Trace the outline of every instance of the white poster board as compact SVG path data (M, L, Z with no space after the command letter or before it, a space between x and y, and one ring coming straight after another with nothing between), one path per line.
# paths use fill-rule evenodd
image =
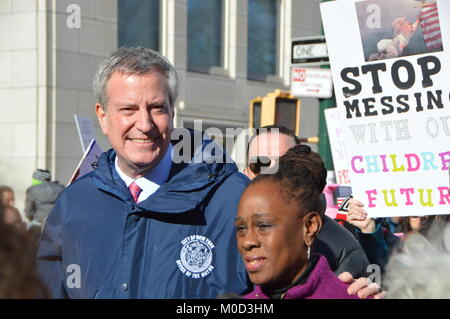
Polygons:
M328 98L332 97L332 81L331 70L327 69L298 67L293 67L291 73L291 94L298 97L305 97Z
M423 1L407 0L373 0L361 1L349 0L321 3L321 11L338 107L342 120L347 164L349 168L354 197L363 201L371 217L429 215L450 213L450 196L448 172L450 159L450 1Z
M92 140L95 139L95 134L93 129L93 125L92 121L88 118L79 116L75 114L74 113L74 118L76 123L77 129L84 154Z
M350 186L349 168L348 163L345 156L345 147L344 149L345 142L343 134L343 126L338 114L337 108L330 108L325 110L325 116L328 134L333 161L336 182L337 184Z

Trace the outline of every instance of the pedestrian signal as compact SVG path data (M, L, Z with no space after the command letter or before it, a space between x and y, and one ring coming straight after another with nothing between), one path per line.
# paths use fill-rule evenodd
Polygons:
M257 128L261 127L261 118L262 102L262 98L260 97L256 97L250 101L249 110L249 128Z
M298 137L300 130L300 100L294 96L287 92L283 92L280 90L276 90L269 93L263 98L258 97L250 101L249 118L249 128L254 128L256 129L263 126L272 125L282 125L292 130Z

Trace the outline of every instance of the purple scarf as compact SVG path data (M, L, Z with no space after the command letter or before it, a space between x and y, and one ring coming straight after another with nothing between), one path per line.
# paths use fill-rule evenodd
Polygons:
M327 261L324 256L320 256L318 262L309 276L305 284L295 286L289 289L284 295L284 299L360 299L355 295L351 296L347 294L348 285L340 280L330 269ZM244 299L270 299L262 291L260 286L255 286L255 290L247 295L243 296Z

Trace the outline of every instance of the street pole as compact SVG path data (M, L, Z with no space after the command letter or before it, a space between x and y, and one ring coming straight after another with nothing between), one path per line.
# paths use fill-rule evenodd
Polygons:
M333 97L324 99L319 99L319 138L318 151L321 156L327 170L334 170L330 145L326 123L324 111L329 108L336 107L336 102L335 97L333 91ZM323 65L320 67L328 69L331 67L328 65ZM323 2L334 1L332 0L320 0ZM321 31L321 35L325 35L324 34L322 25Z

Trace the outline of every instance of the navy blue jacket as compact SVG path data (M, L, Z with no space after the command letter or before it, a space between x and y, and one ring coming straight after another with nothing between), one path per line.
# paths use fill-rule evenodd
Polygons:
M218 294L229 292L241 294L252 288L237 249L234 222L240 197L249 180L238 171L235 164L205 163L173 164L169 180L147 199L137 204L133 202L131 194L114 169L115 152L111 150L101 155L97 170L84 176L69 187L62 193L46 222L38 253L38 265L41 276L54 298L215 298Z

